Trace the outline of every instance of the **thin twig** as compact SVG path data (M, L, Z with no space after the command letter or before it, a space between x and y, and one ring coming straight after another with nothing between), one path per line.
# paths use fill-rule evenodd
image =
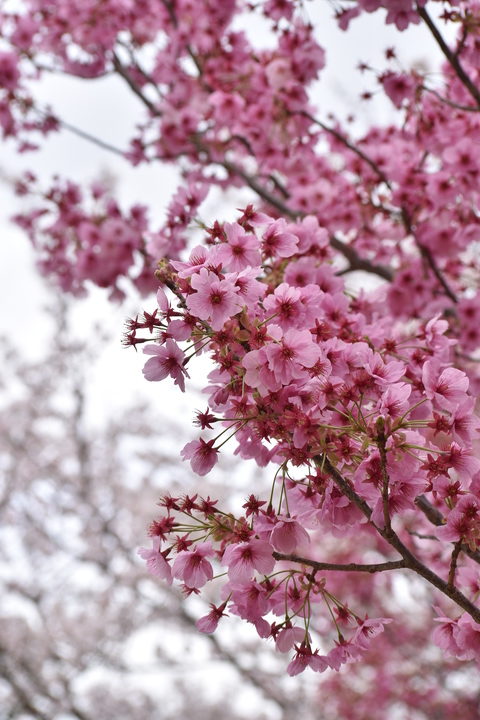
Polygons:
M421 255L428 265L449 299L455 304L458 302L458 298L449 285L437 264L429 248L422 243L417 237L410 217L408 211L404 208L402 208L402 218L407 232L413 237Z
M383 424L379 425L377 436L377 444L379 451L381 463L382 485L382 499L384 520L385 528L390 531L391 527L391 522L389 504L389 477L387 469L386 440L383 423L383 417L378 419Z
M161 113L157 107L144 95L138 85L134 81L126 70L115 52L113 52L113 66L115 70L125 81L132 91L150 111L152 115L159 117Z
M455 109L467 112L480 112L480 106L471 106L459 104L452 101L444 97L434 89L424 85L422 85L421 88L423 90L431 93L436 96L438 100L447 105Z
M387 177L377 164L357 146L350 142L344 135L334 128L331 127L322 122L306 111L300 111L293 114L299 114L306 117L325 131L333 136L338 140L347 148L355 154L366 163L389 188L391 188L391 184Z
M454 70L458 78L469 92L476 102L480 107L480 92L466 72L461 64L457 54L450 49L425 8L417 5L417 12L426 24L442 52Z
M55 116L55 119L61 127L74 134L96 145L101 148L117 155L125 159L126 159L126 152L115 146L63 120Z
M294 562L309 566L317 571L327 570L336 571L373 573L397 569L406 568L405 561L402 560L368 564L348 563L347 564L335 563L321 562L301 557L294 554L288 554L280 553L275 551L272 556L277 560L282 560Z

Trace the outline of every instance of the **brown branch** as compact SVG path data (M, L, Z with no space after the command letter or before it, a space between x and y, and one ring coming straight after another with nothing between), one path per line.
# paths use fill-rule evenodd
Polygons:
M315 460L318 466L326 470L346 497L351 500L370 521L377 531L401 556L405 562L405 567L413 571L439 590L469 614L480 625L480 609L474 604L461 592L456 588L451 586L421 562L404 544L391 528L381 528L371 521L372 510L366 501L361 498L350 484L333 465L327 456L318 456Z
M55 119L61 127L83 139L84 139L96 145L101 148L117 155L125 159L126 153L119 148L67 122L55 116Z
M157 107L147 98L123 66L115 52L113 52L113 66L115 70L124 80L133 92L148 109L153 116L161 117L161 114Z
M442 52L454 70L459 79L474 99L480 108L480 92L466 72L460 62L457 53L452 52L434 23L430 17L426 9L417 5L417 12L426 24Z
M383 511L385 527L387 531L391 531L391 522L389 504L389 477L387 469L386 440L384 429L384 422L381 416L377 421L378 428L377 443L379 451L381 463L382 485L382 497Z
M431 523L436 526L441 526L445 523L442 513L436 508L432 505L424 495L420 495L415 499L415 503L422 511Z
M300 557L294 554L284 554L275 551L272 556L277 560L284 560L303 564L308 566L317 571L328 570L335 571L376 573L389 570L406 568L405 560L391 561L382 563L366 564L350 563L344 564L336 563L320 562L313 560Z
M335 236L330 236L330 245L344 256L348 260L350 264L346 271L350 271L361 270L378 276L388 281L392 280L394 276L393 271L388 267L374 263L361 257L352 246L342 241Z
M299 114L304 116L320 127L326 132L332 135L348 149L355 154L370 167L385 184L390 188L391 184L387 177L377 164L356 145L352 143L341 133L337 130L325 124L306 111L300 111L291 114Z
M455 304L459 301L456 295L450 287L438 266L429 248L419 241L417 237L409 214L405 208L401 209L402 218L406 231L413 237L421 255L428 265L447 296Z
M421 88L423 90L432 93L438 100L447 105L455 109L467 112L480 112L480 106L472 106L459 104L452 101L444 97L434 89L424 85L422 85Z
M117 45L124 48L128 52L131 63L135 66L136 70L140 73L147 83L152 86L152 87L158 96L160 100L164 100L164 98L157 83L144 69L140 64L135 56L133 49L127 43L117 39Z
M448 585L453 588L455 579L455 575L457 564L458 557L460 553L462 548L462 544L460 540L455 543L454 548L452 552L448 578Z
M420 495L415 499L415 503L433 525L438 526L442 526L445 524L445 520L442 514L438 509L434 507L424 495ZM474 561L480 564L480 551L472 550L468 545L461 543L461 551Z

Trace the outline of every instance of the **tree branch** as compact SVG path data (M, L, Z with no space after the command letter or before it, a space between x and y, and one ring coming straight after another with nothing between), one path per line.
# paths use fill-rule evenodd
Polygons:
M415 503L433 525L438 526L442 526L445 524L445 520L442 514L438 509L434 507L424 495L420 495L415 499ZM467 545L462 543L460 549L465 554L471 559L479 564L480 564L480 552L472 549Z
M335 236L330 236L330 245L344 256L348 260L350 264L346 271L361 270L378 276L388 281L392 281L394 276L393 271L388 267L374 263L361 257L354 248L354 247L342 241Z
M346 497L352 501L370 521L377 531L402 557L405 562L405 567L413 571L439 590L469 614L480 625L480 609L474 604L460 591L443 580L419 560L404 544L391 528L381 528L371 521L372 508L360 497L349 483L333 465L326 455L316 457L316 464L325 469Z
M83 139L84 139L96 145L101 148L117 155L125 159L126 153L119 148L65 121L55 116L56 121L60 124L61 127Z
M306 111L301 111L293 114L299 114L305 116L312 122L322 128L326 132L332 135L348 149L355 154L371 168L379 178L382 181L390 188L391 184L384 172L380 168L379 166L356 145L352 143L341 133L337 130L325 124Z
M113 61L113 66L115 70L124 80L133 92L148 109L153 116L161 117L161 113L158 109L142 92L138 85L137 85L123 66L115 51L112 55Z
M424 7L417 5L417 12L426 24L442 52L454 70L459 79L474 99L480 108L480 92L466 72L461 64L457 54L452 52L445 41Z
M337 563L320 562L313 560L300 557L294 554L285 554L277 552L273 552L273 557L277 560L284 560L298 563L309 566L318 571L327 570L335 571L376 573L390 570L406 568L405 560L391 561L380 563L367 564L349 563L345 564Z
M452 101L444 97L434 89L422 84L421 89L425 91L433 94L441 102L455 109L467 112L480 112L480 106L472 106L459 104Z
M447 296L455 304L459 301L456 295L450 287L441 271L440 270L429 248L419 241L417 237L409 214L405 208L402 208L401 212L406 231L411 234L419 250L421 255L428 265Z
M454 546L451 557L451 561L450 566L448 578L448 585L453 588L454 585L456 568L457 564L458 557L461 551L462 543L459 541L457 541Z

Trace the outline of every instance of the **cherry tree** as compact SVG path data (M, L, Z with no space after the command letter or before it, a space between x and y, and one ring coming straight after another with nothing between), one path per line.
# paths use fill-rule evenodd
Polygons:
M231 615L239 616L282 653L289 653L287 673L338 671L357 673L360 694L368 681L361 668L383 668L380 712L398 702L386 661L395 656L397 676L413 678L400 653L433 642L431 676L402 699L413 717L451 716L461 702L464 717L479 711L467 685L451 700L441 695L435 680L479 662L479 479L477 396L480 299L477 237L480 109L479 46L480 8L476 2L340 1L332 7L342 32L363 13L379 12L387 24L408 35L411 25L423 25L444 58L438 76L401 67L395 48L386 49L384 68L360 67L375 88L392 101L393 123L356 132L347 121L317 110L312 89L326 62L321 33L308 19L314 3L277 0L258 2L170 1L50 3L27 0L1 15L5 48L0 57L2 132L25 152L62 127L62 120L35 100L35 82L47 72L65 73L91 81L109 73L121 77L146 112L126 150L110 147L133 163L175 163L183 181L169 203L165 224L152 227L145 207L122 208L98 182L86 190L70 179L58 179L46 190L30 172L16 184L19 193L41 199L16 219L32 238L42 271L67 291L81 296L93 282L119 300L131 284L145 294L156 290L156 302L128 322L124 342L148 355L143 370L147 382L169 379L184 392L198 355L208 355L212 363L206 390L208 402L194 420L201 433L187 443L181 455L200 477L212 472L228 443L244 461L253 461L270 473L271 489L255 486L235 509L203 492L165 494L150 528L152 545L139 550L151 572L168 585L179 580L187 594L214 593L211 608L196 624L210 634ZM229 218L202 219L201 202L232 188L249 189L251 200ZM354 687L331 709L347 718L372 717L372 708L349 702ZM240 25L244 19L269 26L267 46ZM329 673L326 683L338 688L336 675Z

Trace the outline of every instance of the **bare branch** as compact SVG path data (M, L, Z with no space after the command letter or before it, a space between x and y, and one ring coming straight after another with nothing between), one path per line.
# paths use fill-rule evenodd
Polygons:
M306 111L302 111L297 113L306 117L325 131L333 136L347 148L359 157L363 161L376 173L380 180L384 182L389 187L391 187L390 181L377 164L356 145L349 141L344 135L334 128L331 127L322 122Z
M438 100L447 105L455 109L467 112L480 112L480 106L472 106L459 104L452 101L444 97L434 89L422 84L421 89L425 91L432 93Z
M321 562L301 557L294 554L286 554L277 552L273 552L273 557L278 560L284 560L298 563L309 566L315 570L320 571L325 570L351 572L364 572L372 574L390 570L406 568L405 560L391 561L380 563L365 564L351 563L344 564L336 563Z
M459 79L474 99L480 108L480 92L466 72L461 64L457 54L451 51L444 39L425 8L417 4L417 12L426 24L442 52L454 70Z

